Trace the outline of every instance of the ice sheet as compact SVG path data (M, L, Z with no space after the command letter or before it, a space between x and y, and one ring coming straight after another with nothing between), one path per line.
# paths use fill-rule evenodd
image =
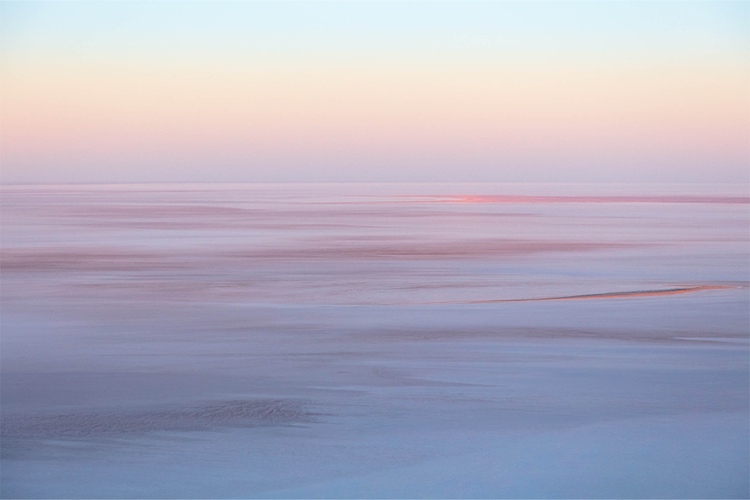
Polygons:
M749 218L747 193L734 186L512 185L299 185L3 186L2 190L1 368L2 452L0 495L6 498L439 497L745 497L749 496ZM577 296L577 300L528 300Z

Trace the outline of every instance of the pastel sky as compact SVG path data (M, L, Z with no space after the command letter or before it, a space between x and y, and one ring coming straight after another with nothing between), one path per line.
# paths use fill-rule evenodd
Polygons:
M644 182L716 182L747 183L750 170L750 2L675 2L4 2L0 3L0 179L5 183L417 181Z

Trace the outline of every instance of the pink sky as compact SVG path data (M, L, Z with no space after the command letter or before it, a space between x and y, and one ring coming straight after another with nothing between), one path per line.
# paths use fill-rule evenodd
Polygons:
M359 59L336 57L336 48L310 58L302 52L254 52L245 58L215 49L186 53L153 54L114 48L93 53L50 47L27 49L21 43L3 49L1 109L3 182L360 181L663 181L747 182L750 147L750 62L732 53L724 57L687 51L682 58L661 50L593 55L569 50L555 58L552 40L546 52L525 47L493 57L491 53L444 48L439 51L403 54L387 51ZM125 30L119 37L138 36Z

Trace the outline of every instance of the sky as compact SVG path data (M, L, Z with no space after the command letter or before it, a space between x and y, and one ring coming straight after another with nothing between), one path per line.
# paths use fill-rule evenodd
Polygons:
M0 183L248 182L750 182L750 2L168 2L0 2Z

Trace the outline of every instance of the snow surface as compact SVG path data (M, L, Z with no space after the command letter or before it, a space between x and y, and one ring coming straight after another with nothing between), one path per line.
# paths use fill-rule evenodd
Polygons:
M684 187L485 185L304 185L3 187L2 200L1 448L0 495L4 498L499 498L747 498L750 494L748 211L729 186ZM519 203L451 202L450 196L509 194L551 196L664 195L664 201ZM471 304L480 300L524 299L703 286L725 287L677 295ZM710 202L674 203L674 195L710 196Z

